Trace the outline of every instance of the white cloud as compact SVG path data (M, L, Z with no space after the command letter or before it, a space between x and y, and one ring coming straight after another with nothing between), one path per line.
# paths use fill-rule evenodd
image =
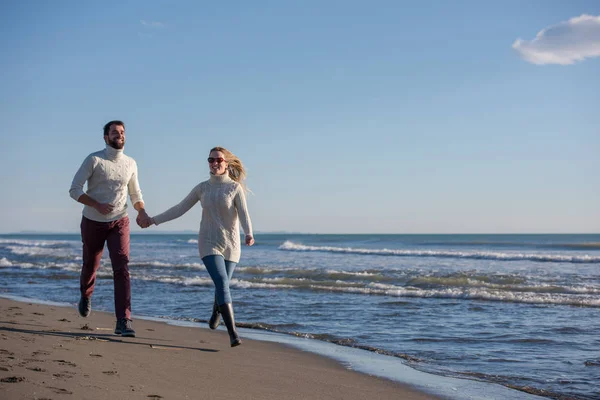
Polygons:
M152 21L140 20L140 23L145 26L153 28L160 28L164 27L164 23L156 21Z
M549 27L539 32L532 41L517 39L512 46L520 55L523 59L531 63L540 65L547 64L553 64L568 65L589 58L600 56L600 16L582 15Z

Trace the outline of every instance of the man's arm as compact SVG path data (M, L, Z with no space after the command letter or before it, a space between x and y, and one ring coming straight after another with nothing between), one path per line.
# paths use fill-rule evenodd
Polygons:
M138 215L136 219L137 224L142 228L146 228L151 225L151 219L148 215L145 210L145 205L143 200L141 191L139 186L138 177L137 163L133 160L133 173L128 183L128 192L132 203L135 210L138 211Z
M114 208L112 204L100 203L95 200L86 194L84 193L76 200L85 205L92 207L96 210L103 215L106 215L112 212Z
M92 175L94 167L94 162L91 156L88 156L84 161L75 175L69 191L71 197L75 200L83 204L94 208L103 215L107 215L115 208L109 204L100 203L84 193L83 188L86 182Z

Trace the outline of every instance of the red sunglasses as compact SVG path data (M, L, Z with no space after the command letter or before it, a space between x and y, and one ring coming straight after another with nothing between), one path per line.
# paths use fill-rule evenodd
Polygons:
M211 164L215 162L219 163L219 164L226 160L223 160L225 159L220 157L216 158L210 157L207 159L209 164Z

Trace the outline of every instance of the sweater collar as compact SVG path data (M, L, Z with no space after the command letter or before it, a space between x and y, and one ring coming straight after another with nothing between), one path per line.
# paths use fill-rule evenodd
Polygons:
M115 161L119 159L123 156L123 149L116 149L107 144L105 150L105 154L108 160Z
M227 183L232 182L232 180L229 176L228 173L226 173L222 175L216 175L210 174L210 183L215 184Z

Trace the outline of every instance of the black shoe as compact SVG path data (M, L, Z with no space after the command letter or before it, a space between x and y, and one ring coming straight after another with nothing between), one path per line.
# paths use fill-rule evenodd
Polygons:
M209 325L210 329L215 329L219 326L220 322L220 313L215 299L215 301L213 305L213 309L212 314L209 321Z
M228 333L230 338L230 346L235 347L241 345L242 343L241 339L240 339L236 329L235 324L233 308L231 303L227 303L219 306L219 310L223 318L223 320L227 328Z
M82 296L79 301L78 305L78 309L79 313L82 317L87 317L90 315L91 311L91 298L86 298Z
M120 335L124 337L135 337L135 332L133 328L132 327L132 320L124 318L118 320L117 321L114 333L118 335Z

